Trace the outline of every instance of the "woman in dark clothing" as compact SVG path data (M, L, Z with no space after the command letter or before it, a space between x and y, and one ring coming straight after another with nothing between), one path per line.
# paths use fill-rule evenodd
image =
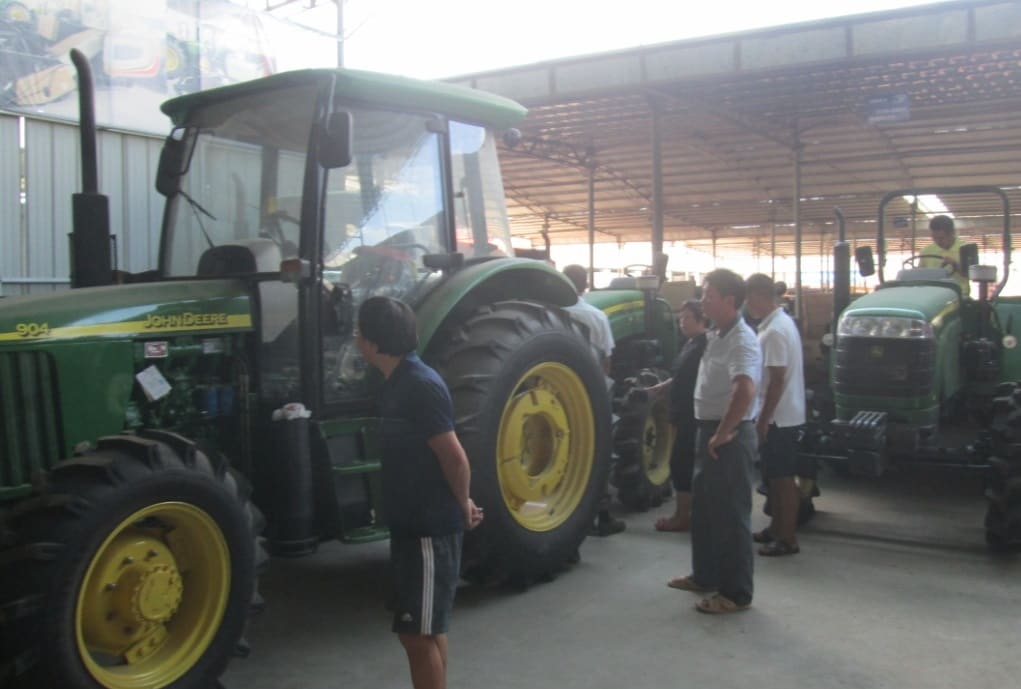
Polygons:
M670 379L647 390L652 395L660 395L669 392L670 417L675 429L670 462L671 478L676 494L675 513L671 516L658 519L654 527L660 531L687 531L690 525L691 487L694 461L696 424L694 414L693 394L701 358L706 346L706 334L708 323L702 312L700 301L692 299L685 302L679 313L679 325L686 338L686 342L673 364Z

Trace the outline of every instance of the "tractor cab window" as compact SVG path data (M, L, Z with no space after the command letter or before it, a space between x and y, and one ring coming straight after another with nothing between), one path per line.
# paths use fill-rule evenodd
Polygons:
M430 130L428 118L404 113L352 110L353 160L346 168L330 170L325 199L323 235L323 279L328 303L340 304L340 298L330 298L339 291L350 291L342 306L354 314L365 299L379 295L414 301L413 293L432 275L422 264L423 255L445 252L445 212L439 135ZM323 353L324 393L327 403L362 398L368 393L366 365L358 353L349 332L323 326Z
M181 192L168 199L161 259L162 272L169 277L219 277L266 274L257 284L260 336L263 346L260 358L263 396L275 400L293 400L299 384L298 290L276 277L282 260L297 256L299 244L299 204L317 89L306 86L252 93L225 101L214 101L188 116L188 136L194 137L194 152L180 184Z
M182 193L170 197L165 223L162 269L168 277L207 276L278 271L281 259L297 256L298 239L298 200L301 195L304 169L316 91L310 87L297 87L284 91L260 92L222 102L215 102L191 115L188 122L189 136L195 137L194 153L180 186ZM280 199L296 200L289 207Z
M475 258L512 255L509 226L494 136L483 127L456 122L450 122L450 132L456 227L457 231L457 250L465 254L467 259Z

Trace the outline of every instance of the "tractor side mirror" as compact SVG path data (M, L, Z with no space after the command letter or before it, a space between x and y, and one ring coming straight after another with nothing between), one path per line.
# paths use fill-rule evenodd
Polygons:
M195 144L196 138L187 136L188 130L184 127L175 127L165 139L158 165L156 180L156 191L167 198L176 194L180 189L180 179L188 170Z
M875 265L872 251L870 246L862 246L855 249L855 260L858 266L859 274L863 277L872 276L875 272Z
M321 131L318 149L318 161L321 166L327 169L332 169L346 167L351 163L353 155L352 130L353 132L351 112L339 111L330 114L326 125Z
M974 243L962 244L959 250L959 262L962 275L968 275L968 267L979 264L979 253L977 244Z

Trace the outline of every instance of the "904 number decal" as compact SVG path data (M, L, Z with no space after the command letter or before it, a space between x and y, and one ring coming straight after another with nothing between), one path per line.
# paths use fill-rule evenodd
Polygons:
M18 323L16 326L16 332L20 337L29 338L36 338L47 337L50 333L50 329L48 323Z

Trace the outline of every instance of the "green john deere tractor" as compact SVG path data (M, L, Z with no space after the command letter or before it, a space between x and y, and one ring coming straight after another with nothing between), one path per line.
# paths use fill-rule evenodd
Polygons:
M850 301L849 247L842 237L835 247L835 335L830 356L829 410L806 436L802 451L848 472L877 476L895 465L918 465L984 473L989 503L985 526L989 546L1002 547L1021 543L1021 451L1013 429L1021 429L1021 392L1013 381L1021 379L1021 353L1014 331L1021 324L1021 298L1003 296L1010 264L1010 208L1007 193L999 187L959 187L889 192L880 202L877 241L879 287ZM978 265L978 247L972 243L961 247L959 264L969 273L976 299L966 295L942 267L926 267L922 256L909 256L893 280L884 275L886 209L893 201L925 195L959 199L968 216L958 224L986 222L994 216L1002 217L1003 274L997 282L996 267ZM861 275L873 275L876 266L869 246L855 251ZM999 208L990 209L989 199L995 199Z
M266 544L272 553L295 556L313 552L324 538L357 543L387 538L380 499L379 426L372 397L379 380L358 355L352 333L358 306L371 295L397 296L413 306L419 318L421 354L444 375L453 395L458 432L473 465L472 497L486 509L486 521L465 540L467 568L526 582L554 571L575 554L591 523L611 453L610 398L583 332L562 308L577 300L569 281L545 264L510 257L510 237L496 152L497 136L523 117L525 109L506 99L454 86L343 70L293 72L177 98L162 107L176 125L162 151L156 187L166 198L158 269L132 276L111 270L105 199L96 193L94 127L82 110L85 193L76 195L71 284L83 289L0 301L0 685L73 689L207 689L244 645L242 638ZM632 335L644 330L626 304L610 315ZM642 302L640 292L628 292L626 302Z
M614 457L611 480L616 489L617 499L629 509L643 511L660 505L671 492L669 461L673 432L666 395L652 400L642 389L658 384L670 376L667 370L679 350L680 335L674 310L666 300L659 296L660 277L665 267L665 261L658 266L630 266L643 274L615 278L609 288L589 291L583 299L604 311L610 320L615 346L611 362L612 394L614 421L612 434Z

